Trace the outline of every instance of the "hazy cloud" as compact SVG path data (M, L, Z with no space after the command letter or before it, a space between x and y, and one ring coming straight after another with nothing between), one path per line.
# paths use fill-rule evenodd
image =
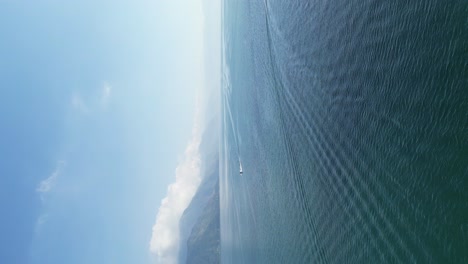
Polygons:
M48 193L54 186L63 169L64 165L65 167L65 162L63 161L59 161L53 173L46 179L40 182L36 190L39 193L41 193L41 198L44 193Z
M112 92L112 86L108 82L104 82L99 89L95 90L94 94L88 94L87 96L75 91L72 95L71 100L71 104L74 109L82 113L88 113L93 112L102 108L106 108L109 104Z
M43 214L37 219L35 227L35 230L34 230L36 234L38 234L40 233L43 226L47 221L49 217L48 214Z
M77 110L83 113L85 113L89 112L89 108L88 107L79 93L73 93L71 101L72 107Z
M57 179L59 178L67 162L63 161L58 161L56 166L54 170L49 177L44 180L40 182L36 190L40 195L41 200L44 204L46 202L45 199L46 195L53 189L56 184ZM35 226L35 234L39 234L41 230L43 225L48 221L49 215L46 213L42 213L37 220Z
M112 88L109 83L105 82L103 85L101 93L101 104L103 107L107 107L108 104L110 99Z

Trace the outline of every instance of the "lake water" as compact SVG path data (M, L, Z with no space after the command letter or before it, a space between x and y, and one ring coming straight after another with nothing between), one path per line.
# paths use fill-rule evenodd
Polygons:
M223 263L468 263L468 1L442 1L312 0L308 1L262 0L225 0L223 8L223 34L222 137L220 151L221 258ZM238 172L242 162L243 176Z

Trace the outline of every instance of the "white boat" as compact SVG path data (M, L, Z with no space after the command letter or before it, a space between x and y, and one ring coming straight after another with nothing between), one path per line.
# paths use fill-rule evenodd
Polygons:
M243 173L242 165L240 162L240 175L244 174Z

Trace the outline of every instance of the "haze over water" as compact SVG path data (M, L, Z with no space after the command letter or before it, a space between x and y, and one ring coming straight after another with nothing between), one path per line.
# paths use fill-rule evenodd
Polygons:
M225 0L223 8L223 52L222 119L220 167L221 259L223 263L468 263L468 1L383 1L369 0L299 1L263 0L243 1ZM238 174L241 160L244 175Z

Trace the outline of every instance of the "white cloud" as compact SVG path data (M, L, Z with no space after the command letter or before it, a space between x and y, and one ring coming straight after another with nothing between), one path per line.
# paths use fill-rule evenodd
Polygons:
M179 221L182 214L189 204L195 193L200 183L200 158L199 147L201 139L198 114L197 112L191 139L185 151L183 160L179 164L175 171L176 179L174 183L169 185L167 195L162 201L156 218L156 222L154 226L150 246L151 252L157 255L159 262L166 264L177 263L179 248Z
M193 57L198 65L193 71L191 86L196 89L196 109L194 125L192 132L192 138L186 148L183 159L178 165L175 174L176 177L175 182L169 185L166 197L162 201L157 214L156 221L152 231L152 237L150 243L150 251L157 256L157 263L171 264L178 263L179 247L180 241L179 226L180 218L192 199L199 186L201 179L201 157L199 148L203 129L208 125L207 121L213 117L213 113L218 114L219 105L217 104L219 89L219 84L220 76L217 75L219 68L218 64L212 64L211 61L218 62L219 58L213 59L206 63L204 49L207 48L207 51L212 51L211 46L204 46L205 40L204 34L205 29L202 10L201 1L194 1L190 3L199 10L193 12L199 12L199 20L194 20L191 26L192 31L196 30L194 35L198 36L192 46L192 51ZM213 66L207 68L205 63ZM207 52L210 53L218 54L221 52Z
M41 198L43 199L44 198L44 194L50 192L54 186L64 167L66 163L63 161L59 161L53 173L46 179L40 182L37 188L36 189L37 192L41 194Z

